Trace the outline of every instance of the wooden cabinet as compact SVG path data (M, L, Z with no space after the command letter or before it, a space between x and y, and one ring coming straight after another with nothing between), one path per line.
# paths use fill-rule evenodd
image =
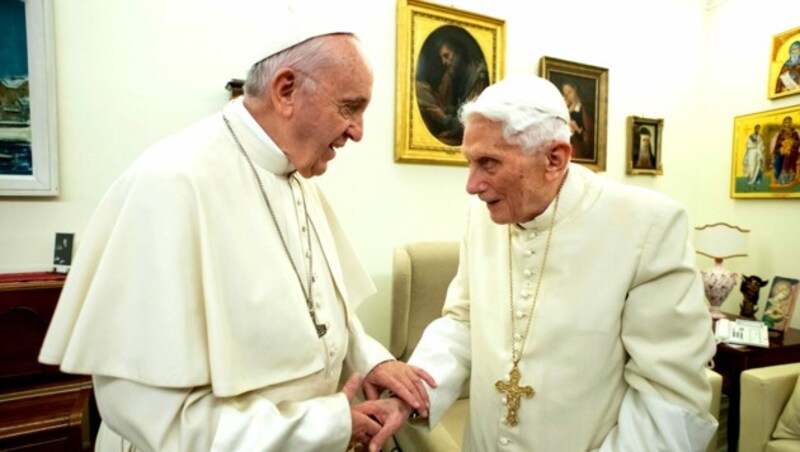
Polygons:
M55 367L40 364L37 358L65 279L64 275L46 273L0 274L0 450L29 451L79 451L91 449L93 434L99 426L99 417L92 398L91 377L63 374Z

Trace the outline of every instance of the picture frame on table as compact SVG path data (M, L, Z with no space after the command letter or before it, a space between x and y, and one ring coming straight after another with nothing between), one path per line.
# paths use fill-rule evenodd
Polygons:
M730 184L730 198L763 198L768 199L791 198L800 198L800 107L798 105L734 117L733 143Z
M784 333L789 329L798 294L798 290L800 290L800 280L786 277L775 276L772 281L767 301L766 301L762 315L762 322L765 323L770 331L780 333Z
M627 140L628 144L626 154L626 173L633 175L663 175L662 152L663 128L664 119L653 119L634 116L628 116L627 121Z
M4 36L10 37L0 49L0 144L0 196L54 196L59 193L58 170L55 59L52 0L27 0L0 3L0 28L5 29Z
M773 99L800 94L800 26L772 36L768 84L768 98Z
M573 149L572 161L583 165L597 172L606 170L607 111L608 99L608 69L600 67L544 56L540 63L540 76L549 80L559 89L564 97L571 117L570 126L572 130L571 142Z
M460 152L463 130L457 116L460 105L478 95L489 85L503 78L505 61L505 20L418 0L399 0L397 15L397 77L394 161L402 163L425 163L449 165L467 165Z

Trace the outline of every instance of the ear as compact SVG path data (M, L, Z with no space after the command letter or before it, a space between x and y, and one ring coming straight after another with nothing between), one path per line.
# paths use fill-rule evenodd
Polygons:
M546 152L547 162L547 170L557 174L561 174L571 160L572 148L567 142L557 142Z
M275 111L282 116L290 117L294 109L300 80L299 80L295 71L289 68L281 68L275 74L270 82L270 99Z

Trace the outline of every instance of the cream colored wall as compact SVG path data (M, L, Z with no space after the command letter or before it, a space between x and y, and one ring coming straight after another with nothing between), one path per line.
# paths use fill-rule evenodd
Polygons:
M708 63L704 82L706 102L697 107L703 114L701 121L702 133L708 135L707 146L695 149L700 168L695 214L698 224L723 221L750 229L749 257L726 260L724 264L732 270L771 279L776 275L800 279L800 233L800 200L756 199L732 199L728 197L731 166L733 118L737 116L800 104L800 96L786 97L776 100L767 99L768 77L768 69L772 36L798 26L797 15L779 13L793 9L796 5L785 0L770 2L769 8L758 8L751 0L730 0L709 11L707 25L708 36L707 53ZM737 291L726 302L722 309L738 314L741 296ZM800 328L800 306L796 306L791 326ZM711 259L701 257L698 261L703 269L712 264ZM763 288L760 304L762 308L769 289Z
M445 3L507 20L506 74L536 73L540 57L546 55L609 68L608 177L666 192L686 205L693 225L722 220L753 228L752 256L730 262L733 269L765 275L800 276L798 237L789 230L797 202L730 200L728 193L732 116L797 103L791 98L775 103L765 100L767 52L771 35L795 25L786 17L756 10L745 0L716 1L708 11L701 0L648 0L647 21L620 20L620 11L642 12L642 0L535 2L460 0ZM77 232L77 246L89 217L106 188L145 147L177 129L217 110L227 97L224 85L228 78L242 76L243 61L249 58L243 27L229 24L261 18L261 31L268 33L270 22L256 14L236 14L253 6L249 0L223 2L190 0L119 2L84 0L80 2L55 2L55 11L61 195L56 199L0 198L0 272L47 270L51 262L54 232ZM365 139L342 150L328 173L319 179L380 291L358 311L369 332L387 343L392 248L402 243L423 240L457 240L467 199L463 186L467 175L464 167L400 164L393 163L395 72L395 1L363 1L360 7L362 40L375 68L374 100L367 113ZM625 176L624 172L625 120L628 115L664 118L664 177ZM787 0L773 0L785 7L769 9L792 11ZM710 263L702 257L697 260L703 268ZM731 300L729 311L739 311Z

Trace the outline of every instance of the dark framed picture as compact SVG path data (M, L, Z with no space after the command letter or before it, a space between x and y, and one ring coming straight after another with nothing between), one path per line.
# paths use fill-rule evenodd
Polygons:
M734 117L733 145L731 169L730 192L732 198L800 198L800 112L800 105Z
M3 37L0 41L0 196L53 196L58 194L56 89L55 76L55 56L53 32L52 0L0 1L0 28L3 32Z
M465 165L467 161L459 154L464 131L457 115L461 105L477 96L488 86L503 77L505 42L505 21L418 0L399 0L397 19L397 79L395 143L395 162Z
M67 273L71 265L73 250L73 245L74 233L56 233L54 248L54 271L58 273Z
M770 58L769 76L768 83L768 98L771 99L800 94L800 26L773 36Z
M627 120L627 133L626 174L663 175L662 154L663 119L651 119L633 116L629 116Z
M595 171L605 171L606 167L607 108L608 94L608 69L545 56L541 59L540 76L549 80L562 92L570 114L571 142L573 149L572 161L583 165Z

